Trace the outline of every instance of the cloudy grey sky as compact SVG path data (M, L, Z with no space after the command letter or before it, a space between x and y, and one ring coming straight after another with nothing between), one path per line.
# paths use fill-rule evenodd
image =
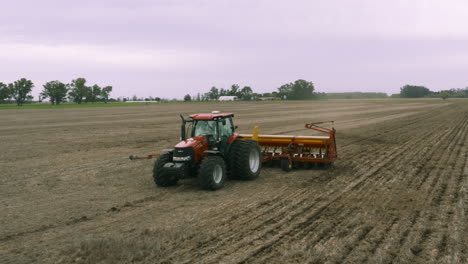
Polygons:
M261 0L193 0L189 1L167 0L40 0L1 0L0 5L0 82L11 82L24 76L35 82L34 96L40 92L43 83L53 80L68 82L77 77L86 77L89 84L114 85L113 97L137 95L181 98L188 93L206 92L211 86L228 88L233 83L251 86L255 92L269 92L284 84L300 78L313 81L318 91L327 92L358 91L399 92L399 87L408 84L424 85L433 90L468 87L468 0L397 0L387 1L365 0L291 0L287 1Z

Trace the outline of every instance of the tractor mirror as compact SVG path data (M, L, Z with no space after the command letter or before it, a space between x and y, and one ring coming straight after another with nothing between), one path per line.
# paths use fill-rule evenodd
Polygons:
M234 125L234 129L237 129L238 128L237 124L235 127Z

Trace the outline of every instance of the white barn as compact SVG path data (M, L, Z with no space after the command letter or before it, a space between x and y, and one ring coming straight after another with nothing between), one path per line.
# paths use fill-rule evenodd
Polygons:
M237 96L221 96L217 99L220 101L236 101L238 99Z

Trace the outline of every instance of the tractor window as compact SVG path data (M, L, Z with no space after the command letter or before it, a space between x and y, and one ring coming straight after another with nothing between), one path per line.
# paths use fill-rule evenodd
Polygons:
M193 136L202 136L211 135L215 138L217 138L217 132L216 125L216 121L210 120L197 120L194 128L194 132Z
M233 131L233 127L232 123L231 118L226 118L225 121L225 125L222 124L222 122L219 122L219 126L222 138L223 137L230 137L232 135Z

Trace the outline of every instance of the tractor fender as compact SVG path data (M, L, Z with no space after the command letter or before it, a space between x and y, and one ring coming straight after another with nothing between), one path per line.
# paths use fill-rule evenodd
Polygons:
M227 142L229 144L233 143L240 135L241 134L235 133L233 134L229 137L229 138Z

